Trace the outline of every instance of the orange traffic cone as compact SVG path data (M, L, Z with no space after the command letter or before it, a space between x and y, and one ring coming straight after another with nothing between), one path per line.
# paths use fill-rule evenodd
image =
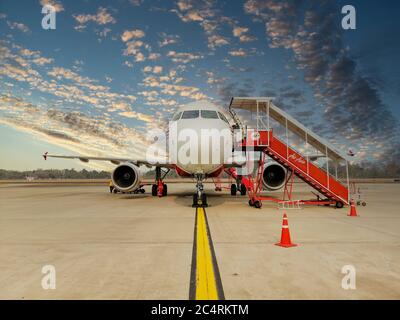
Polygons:
M357 214L355 205L354 200L351 200L350 211L351 212L347 215L352 217L356 217L358 216Z
M293 247L298 245L291 242L289 227L288 224L288 221L286 213L284 213L283 217L282 230L281 234L281 238L280 242L275 244L275 245L283 247Z

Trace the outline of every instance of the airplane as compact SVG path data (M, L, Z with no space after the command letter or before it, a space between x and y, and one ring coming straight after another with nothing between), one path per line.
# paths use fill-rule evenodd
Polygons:
M114 186L119 192L134 192L143 188L142 178L139 170L139 166L155 167L155 182L152 186L152 196L167 196L167 185L163 181L170 170L175 170L178 176L196 180L196 191L193 195L193 207L208 207L207 199L203 183L208 178L217 178L230 168L243 169L246 165L246 159L241 152L236 154L233 147L234 137L234 130L221 108L208 101L198 101L179 108L172 117L169 127L167 153L166 159L136 159L113 157L100 157L77 155L69 155L43 154L44 159L53 158L77 159L87 163L91 160L108 161L118 166L111 172L111 179ZM287 173L285 168L277 163L272 162L264 164L262 181L264 189L271 191L279 190L284 185ZM238 189L241 195L245 195L247 190L242 181L242 175L238 174L236 178L236 183L231 185L231 194L235 196ZM212 142L211 146L204 138L208 138ZM188 153L191 161L187 161Z

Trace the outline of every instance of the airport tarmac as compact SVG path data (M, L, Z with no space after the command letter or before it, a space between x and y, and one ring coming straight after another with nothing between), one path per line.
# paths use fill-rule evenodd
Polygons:
M0 299L189 299L194 234L195 209L191 208L193 185L180 183L168 185L169 196L162 198L152 197L147 186L145 194L110 194L106 186L23 185L1 184L0 192ZM261 209L249 208L246 197L229 195L228 191L214 192L212 183L206 185L210 207L205 209L225 298L230 299L400 299L400 184L360 184L367 203L367 207L357 207L358 217L348 217L349 208L338 209L316 206L287 211L292 239L299 246L291 248L282 248L274 245L280 238L283 212L273 203L264 202ZM354 265L356 272L356 290L344 290L341 286L343 276L341 270L344 265ZM41 285L43 275L41 271L44 265L54 265L56 272L56 290L44 290ZM310 189L302 184L296 184L295 198L311 198Z

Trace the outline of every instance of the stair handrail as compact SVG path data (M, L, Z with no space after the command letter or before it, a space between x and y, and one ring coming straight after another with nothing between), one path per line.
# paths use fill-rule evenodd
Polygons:
M300 168L295 164L288 159L277 153L271 149L269 148L271 150L280 157L284 159L290 163L292 165L299 171L303 174L311 178L314 182L318 183L321 187L332 193L334 193L331 189L326 186L325 186L322 184L317 180ZM350 202L349 201L348 199L347 201L340 196L339 195L335 195L346 203ZM336 181L340 183L343 187L347 187L335 179L335 177L331 177ZM280 139L276 138L278 140L282 143L283 143ZM319 166L315 166L319 169L321 168Z

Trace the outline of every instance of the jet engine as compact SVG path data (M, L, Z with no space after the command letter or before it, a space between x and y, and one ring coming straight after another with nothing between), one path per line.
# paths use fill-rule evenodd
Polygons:
M123 192L129 192L134 191L139 188L140 184L140 175L138 167L130 163L124 163L117 166L112 173L111 177L114 187Z
M265 165L263 170L262 179L263 188L267 190L274 191L279 189L283 187L285 183L286 177L286 170L284 167L277 163L271 163Z

